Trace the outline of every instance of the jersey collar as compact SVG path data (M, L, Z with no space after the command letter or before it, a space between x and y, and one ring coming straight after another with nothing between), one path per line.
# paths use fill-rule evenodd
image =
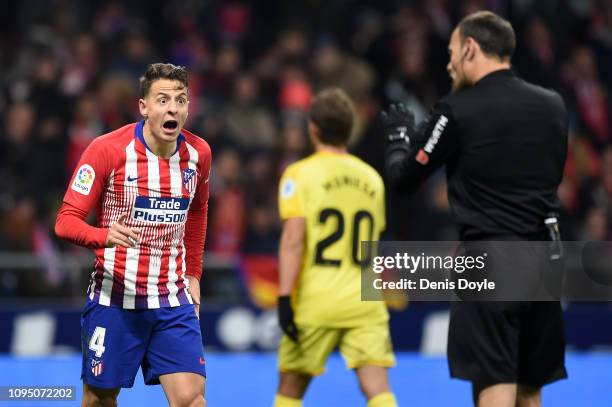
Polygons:
M143 132L144 122L146 121L142 120L136 124L134 132L135 134L135 138L139 139L146 149L152 152L152 151L147 144L144 138ZM177 153L178 152L180 148L181 142L185 140L185 137L181 131L177 139L177 142L176 149L173 155Z
M479 83L495 78L502 77L507 77L505 78L513 77L515 76L514 72L510 69L501 69L499 70L493 71L481 78L478 82Z

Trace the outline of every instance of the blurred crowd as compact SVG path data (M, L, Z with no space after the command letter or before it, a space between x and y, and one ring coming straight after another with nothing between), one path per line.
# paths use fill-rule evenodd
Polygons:
M276 183L285 166L311 153L307 132L307 113L312 95L331 84L345 89L357 103L358 121L350 150L382 172L384 144L377 115L390 102L403 102L422 120L437 99L449 91L450 83L446 71L448 39L455 23L467 13L486 8L506 16L515 26L518 44L513 63L515 71L526 80L560 91L570 112L570 142L565 177L558 193L563 207L563 235L566 240L610 239L612 230L612 124L610 92L612 88L612 1L529 0L325 1L266 1L162 0L112 1L24 0L3 4L0 32L0 252L28 252L51 259L54 253L76 250L53 237L53 226L57 209L80 154L93 138L140 118L138 112L138 79L150 62L173 62L189 69L190 112L186 127L210 142L213 159L207 252L230 259L248 253L276 253L280 230L276 202ZM388 193L388 240L453 240L457 236L449 215L443 172L438 173L414 198ZM0 277L0 292L11 292L5 280ZM57 274L47 270L44 278L59 282Z

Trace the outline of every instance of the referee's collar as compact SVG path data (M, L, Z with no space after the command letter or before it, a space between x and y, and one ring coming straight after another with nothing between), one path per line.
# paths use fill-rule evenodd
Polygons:
M510 70L509 68L507 69L502 69L491 72L481 78L477 83L478 84L495 78L506 77L515 77L515 75L511 68Z

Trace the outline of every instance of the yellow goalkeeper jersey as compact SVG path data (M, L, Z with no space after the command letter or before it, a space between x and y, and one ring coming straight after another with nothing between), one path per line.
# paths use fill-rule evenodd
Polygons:
M305 217L305 241L300 273L292 297L296 323L303 325L338 327L352 327L379 323L389 320L384 301L361 301L361 241L377 241L385 226L385 207L384 184L378 173L366 163L351 154L318 152L289 166L281 178L279 186L279 206L280 216L283 220L295 217Z

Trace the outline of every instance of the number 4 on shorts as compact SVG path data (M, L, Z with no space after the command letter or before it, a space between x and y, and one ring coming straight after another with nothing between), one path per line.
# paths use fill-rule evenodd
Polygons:
M104 344L104 340L106 331L106 328L97 326L94 331L89 343L89 349L95 352L95 356L99 358L101 357L105 350Z

